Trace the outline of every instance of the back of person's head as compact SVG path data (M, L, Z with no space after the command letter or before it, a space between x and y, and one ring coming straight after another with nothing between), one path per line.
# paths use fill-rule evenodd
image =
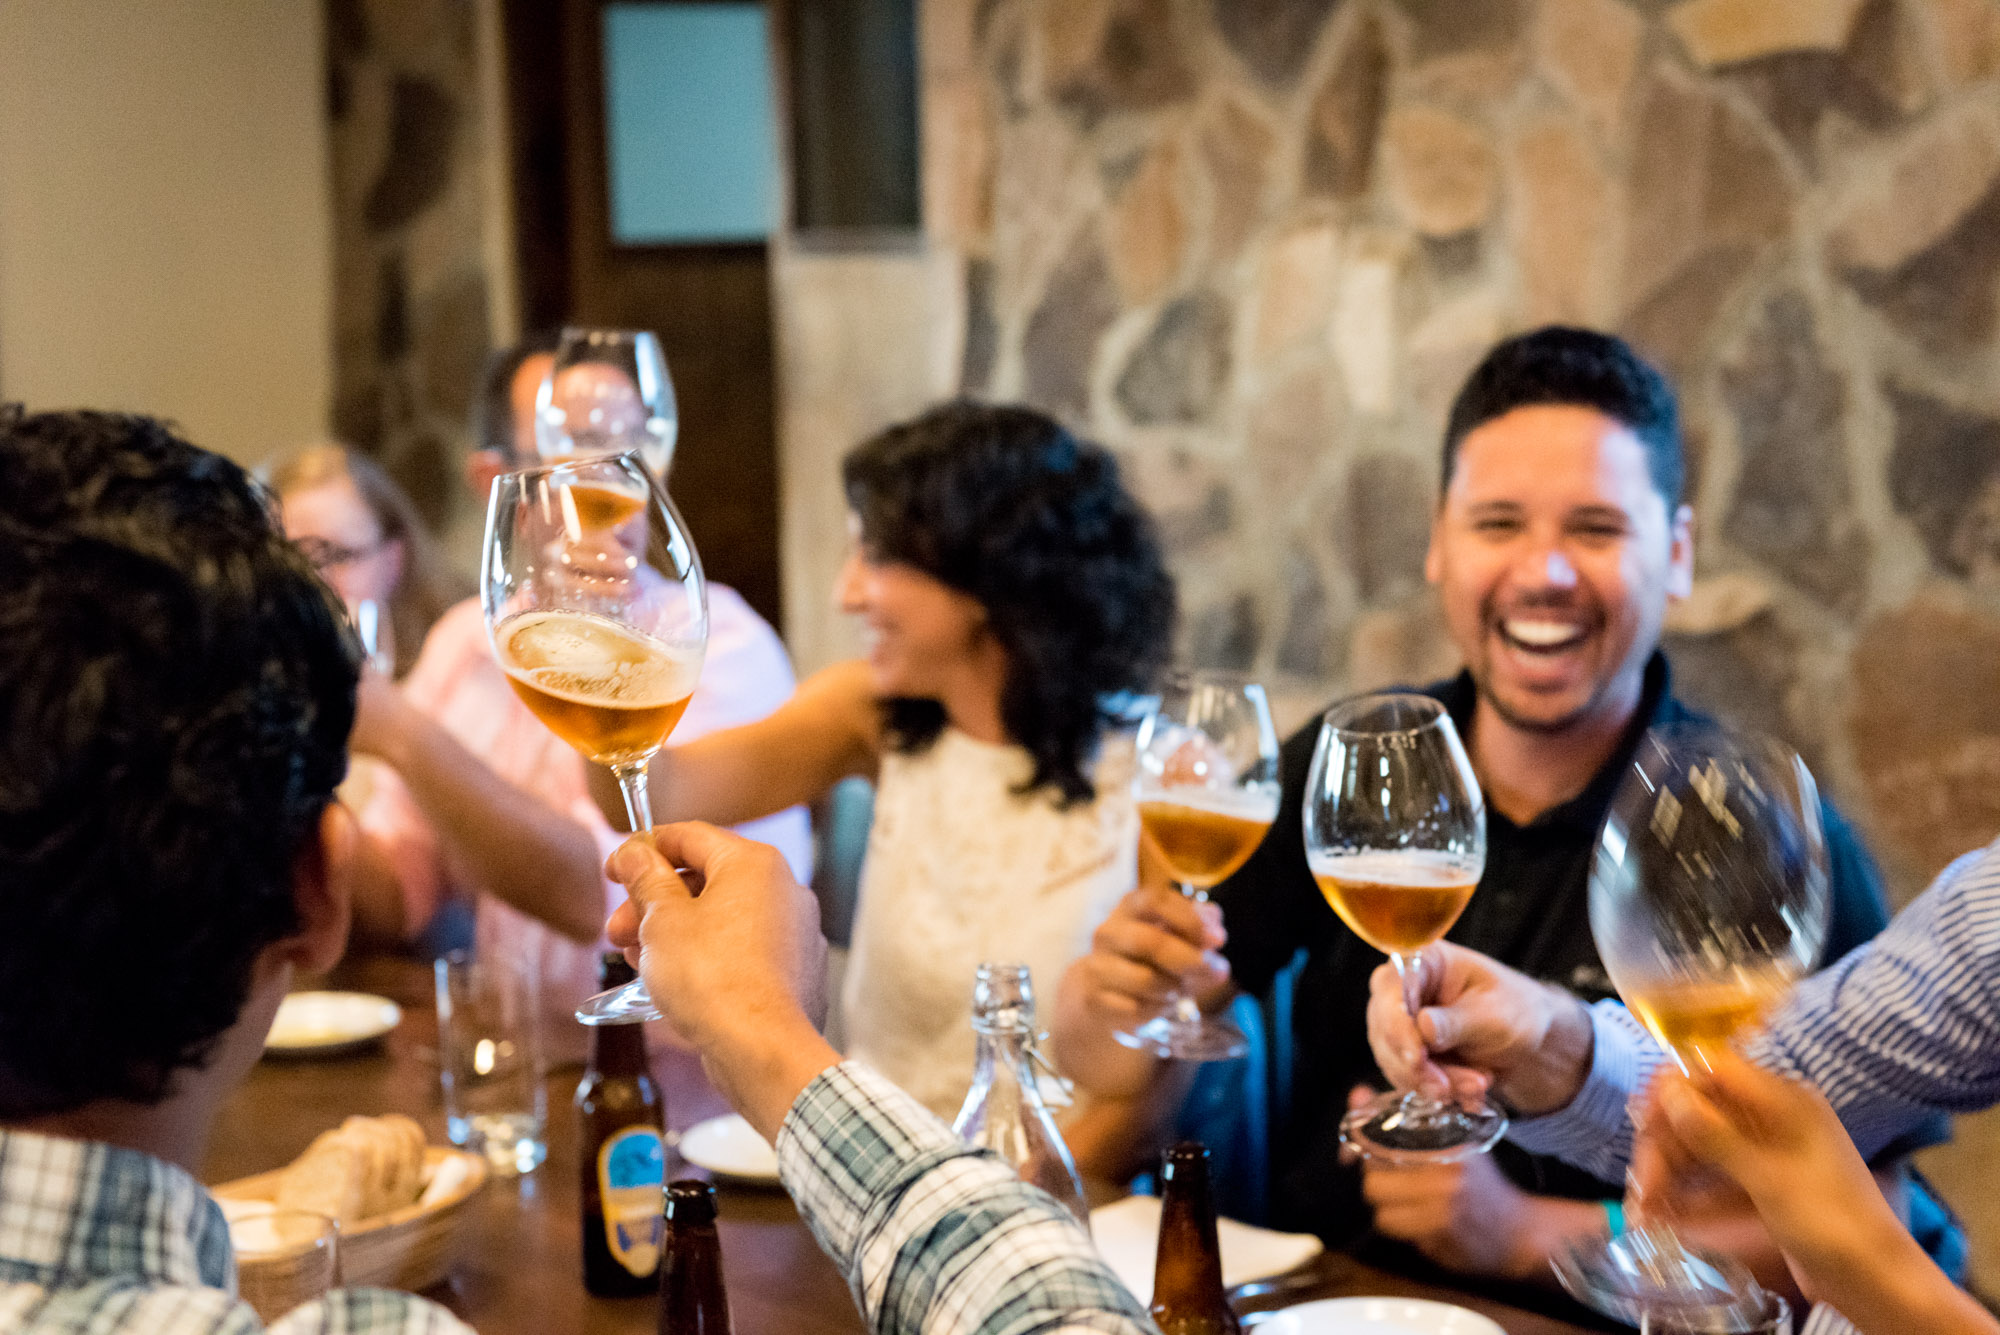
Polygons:
M342 444L330 442L310 446L288 455L264 470L269 489L280 499L319 487L349 483L374 517L384 542L398 543L402 552L401 574L388 604L400 672L412 665L428 631L449 608L472 591L470 585L451 568L407 493L371 457ZM303 544L309 559L320 559L310 544Z
M553 356L561 343L558 329L533 330L515 344L495 349L486 359L472 405L471 427L474 447L496 451L505 465L513 468L533 461L523 457L517 444L519 427L512 394L514 381L523 364L534 356Z
M1589 330L1550 325L1499 343L1476 367L1458 393L1451 410L1444 441L1441 492L1449 488L1462 442L1474 430L1519 408L1540 405L1576 406L1595 410L1627 427L1645 449L1653 482L1671 517L1681 504L1685 472L1679 416L1674 392L1663 375L1620 338Z
M1049 786L1067 803L1093 794L1087 770L1106 722L1107 698L1148 689L1170 653L1176 596L1153 523L1124 487L1114 456L1032 409L955 401L881 433L852 450L843 463L844 488L870 558L908 564L979 601L1005 654L1008 670L1001 697L1002 725L1035 760L1028 788ZM946 719L935 701L897 700L888 706L889 738L902 749L919 749L938 737Z
M300 929L293 891L295 866L343 774L359 656L337 602L279 528L266 493L235 463L191 446L153 419L93 412L0 413L0 758L0 1120L62 1113L100 1099L154 1103L170 1093L177 1071L200 1065L243 1008L258 953Z

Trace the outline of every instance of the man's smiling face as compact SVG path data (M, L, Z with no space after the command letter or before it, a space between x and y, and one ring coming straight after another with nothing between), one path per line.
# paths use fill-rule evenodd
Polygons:
M1596 409L1567 405L1521 406L1466 434L1434 525L1425 573L1440 593L1449 629L1486 703L1510 726L1538 732L1558 732L1632 705L1647 661L1657 645L1667 601L1688 593L1693 557L1688 508L1671 515L1649 472L1645 447L1628 427Z

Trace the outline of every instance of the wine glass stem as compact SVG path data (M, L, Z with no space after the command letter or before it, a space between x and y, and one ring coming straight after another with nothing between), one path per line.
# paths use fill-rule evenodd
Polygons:
M1184 991L1176 989L1172 1004L1172 1012L1180 1024L1196 1027L1201 1025L1203 1017L1192 997ZM1189 882L1177 881L1176 886L1180 894L1192 903L1198 904L1208 902L1205 891Z
M644 760L631 764L612 767L612 772L617 781L626 806L629 832L636 833L649 829L652 823L647 783L647 766Z
M1413 1022L1417 1020L1422 1007L1421 983L1422 971L1422 953L1410 954L1393 951L1388 954L1401 982L1406 1009Z

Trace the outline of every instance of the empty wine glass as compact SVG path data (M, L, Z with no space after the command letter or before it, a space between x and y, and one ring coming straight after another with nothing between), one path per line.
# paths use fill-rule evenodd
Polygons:
M634 833L650 826L646 766L683 716L700 672L709 633L706 588L698 554L678 513L636 450L621 455L580 458L501 475L491 491L480 582L486 624L497 660L517 695L544 724L587 759L610 769L618 782ZM576 1014L586 1025L658 1018L641 980L587 1000Z
M1329 905L1357 936L1387 954L1404 983L1406 1004L1415 1018L1421 951L1444 936L1469 903L1485 867L1486 835L1482 792L1449 714L1439 702L1426 696L1390 693L1360 696L1333 706L1323 718L1302 807L1307 863ZM1488 1150L1506 1130L1506 1118L1488 1106L1468 1107L1410 1092L1384 1094L1342 1118L1341 1137L1368 1157L1400 1163L1449 1163Z
M573 327L564 328L550 371L538 391L535 416L537 452L545 460L639 451L656 478L666 479L677 440L678 410L672 383L656 337L651 332Z
M1612 802L1600 835L1589 887L1589 911L1596 948L1619 995L1687 1073L1708 1069L1712 1054L1759 1021L1816 962L1829 930L1830 908L1826 855L1816 786L1800 757L1776 743L1695 722L1656 726L1644 736ZM1662 1329L1754 1331L1769 1299L1743 1266L1725 1257L1691 1251L1665 1223L1644 1217L1642 1200L1629 1198L1627 1215L1634 1226L1614 1239L1580 1243L1555 1258L1556 1275L1575 1297L1609 1316Z
M393 677L396 661L393 625L383 604L376 599L365 598L349 603L349 615L369 665L386 677Z
M1167 673L1158 700L1141 725L1137 740L1136 796L1144 840L1188 898L1204 902L1207 891L1238 870L1260 844L1276 816L1279 802L1278 745L1263 687L1240 677L1220 672L1178 670ZM1204 1017L1192 998L1177 994L1166 1012L1116 1036L1121 1043L1159 1055L1195 1061L1225 1060L1243 1055L1248 1046L1244 1034L1227 1016Z

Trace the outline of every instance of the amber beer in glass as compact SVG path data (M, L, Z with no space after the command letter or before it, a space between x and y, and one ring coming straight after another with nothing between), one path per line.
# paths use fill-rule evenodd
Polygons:
M1443 937L1466 908L1485 866L1484 797L1448 712L1431 697L1392 693L1360 696L1333 706L1323 719L1301 807L1307 863L1331 909L1362 939L1387 954L1404 982L1405 998L1414 1016L1420 952ZM1439 1102L1412 1091L1383 1095L1342 1118L1341 1139L1370 1158L1408 1164L1452 1162L1489 1149L1507 1127L1506 1119L1490 1107Z
M1134 793L1144 844L1188 898L1198 900L1242 866L1257 848L1275 818L1280 794L1277 739L1262 686L1232 674L1202 670L1175 669L1166 674L1158 698L1137 733ZM1242 1055L1248 1042L1228 1016L1204 1017L1192 998L1176 995L1167 1012L1114 1036L1123 1044L1161 1056L1196 1061L1225 1060Z
M1760 1021L1819 956L1831 919L1827 864L1817 788L1799 756L1779 744L1697 720L1656 726L1642 736L1606 814L1591 871L1588 902L1595 948L1620 996L1687 1073L1708 1069L1712 1055ZM1628 1229L1616 1237L1582 1240L1558 1252L1552 1262L1559 1280L1578 1300L1629 1323L1664 1330L1760 1330L1774 1300L1743 1265L1724 1254L1693 1250L1636 1199L1627 1202Z
M571 495L580 521L585 527L595 529L615 529L638 515L646 504L645 494L604 487L580 487L571 488Z
M1261 843L1271 824L1272 815L1260 799L1234 804L1193 800L1167 800L1163 797L1138 803L1142 832L1147 844L1177 882L1206 890L1213 887L1237 871Z
M1469 902L1477 884L1480 868L1459 856L1421 851L1402 853L1365 851L1348 855L1330 854L1311 859L1310 867L1324 898L1346 925L1369 944L1389 955L1413 955L1443 938Z
M594 763L613 767L650 756L660 748L686 710L700 666L640 632L586 612L530 612L511 618L493 632L500 663L516 694L547 728Z
M482 609L494 656L516 694L541 722L584 757L609 769L618 782L634 832L652 825L646 786L647 766L685 712L700 673L709 633L705 583L698 554L679 515L637 451L576 459L501 475L490 495L481 569ZM576 1014L587 1025L659 1018L640 980L585 1001ZM637 502L620 520L627 497Z
M1722 1050L1740 1033L1756 1027L1789 991L1794 978L1774 969L1745 970L1727 978L1635 984L1623 997L1636 1017L1675 1057L1677 1064L1686 1070L1709 1067L1708 1054Z

